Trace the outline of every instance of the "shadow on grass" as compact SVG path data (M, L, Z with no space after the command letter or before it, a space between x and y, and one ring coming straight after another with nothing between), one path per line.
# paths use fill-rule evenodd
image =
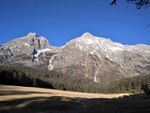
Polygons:
M19 99L8 101L1 101L0 104L0 113L150 113L150 98L142 94L135 94L137 95L126 96L121 98L113 99L99 99L101 98L95 99L75 98L61 97L57 96L49 97L36 97L23 99Z
M0 90L0 96L4 96L13 95L20 95L33 94L52 94L48 92L49 93L44 92L40 92L32 91L10 91Z

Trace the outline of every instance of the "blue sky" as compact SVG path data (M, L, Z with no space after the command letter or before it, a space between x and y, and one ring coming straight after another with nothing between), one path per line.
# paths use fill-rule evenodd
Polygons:
M29 32L35 32L39 35L45 36L49 41L51 45L58 46L64 45L67 42L73 38L79 36L85 32L89 32L97 36L101 36L109 38L114 41L119 42L125 44L137 44L139 43L150 44L150 27L146 28L147 25L150 24L150 8L138 10L132 5L126 3L126 0L119 0L120 2L115 6L110 6L109 4L111 0L0 0L0 44L3 44L15 38L20 37L25 35Z

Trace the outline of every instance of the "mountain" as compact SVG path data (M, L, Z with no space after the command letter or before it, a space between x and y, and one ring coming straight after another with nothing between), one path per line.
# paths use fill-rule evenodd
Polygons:
M60 71L68 75L73 76L81 76L89 78L96 82L100 82L106 84L112 81L127 77L131 77L150 73L150 46L142 44L132 45L125 45L118 43L114 42L110 39L95 36L89 33L85 33L79 37L72 40L67 43L61 47L57 47L51 46L46 38L41 36L37 36L36 33L29 33L28 35L11 41L1 46L0 47L0 64L19 64L35 68L37 67L46 68L49 70L53 70Z

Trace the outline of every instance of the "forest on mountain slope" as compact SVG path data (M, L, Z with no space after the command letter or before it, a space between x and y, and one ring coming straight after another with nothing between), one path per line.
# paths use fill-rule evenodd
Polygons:
M0 84L18 85L25 86L41 87L48 88L66 90L72 91L89 92L100 92L101 90L101 86L93 81L84 77L71 76L67 75L64 74L59 72L53 71L49 71L45 69L33 68L23 66L19 65L0 65Z
M115 92L116 94L116 92L120 93L121 91L121 93L126 92L130 92L134 93L143 91L142 90L142 87L145 86L147 86L148 89L150 89L150 74L147 75L139 76L137 76L128 78L124 78L120 80L116 81L113 82L109 84L109 91L111 92Z
M113 82L108 85L107 85L100 83L95 83L94 81L87 78L83 76L78 76L66 75L60 72L53 71L49 71L45 69L37 68L26 67L21 65L0 65L0 84L18 85L23 86L27 86L40 87L47 88L64 90L73 91L85 92L100 93L114 93L135 92L139 92L143 91L141 89L142 85L150 85L150 74L143 76L139 76L130 78L126 78L119 80Z

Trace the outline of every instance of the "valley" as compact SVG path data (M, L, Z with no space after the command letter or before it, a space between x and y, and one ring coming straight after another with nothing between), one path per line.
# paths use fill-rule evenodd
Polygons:
M50 45L47 39L41 36L39 37L34 33L29 33L28 35L13 40L0 47L0 84L7 84L5 85L0 85L0 113L149 113L150 109L150 97L144 94L141 88L144 85L150 86L149 66L150 66L149 58L150 46L148 45L125 45L112 41L109 39L101 37L97 37L89 33L86 33L70 41L61 47L55 47Z
M150 31L150 13L150 0L0 0L0 68L0 113L150 113Z

